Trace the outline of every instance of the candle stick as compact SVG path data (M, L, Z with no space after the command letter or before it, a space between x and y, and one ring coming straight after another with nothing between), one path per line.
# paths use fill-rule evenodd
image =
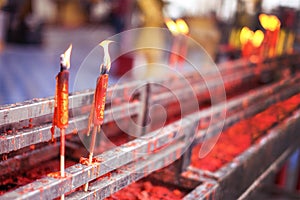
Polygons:
M254 58L254 60L260 57L260 55L261 45L264 39L264 35L262 31L261 30L257 30L254 32L247 27L243 27L240 34L240 40L242 48L242 56L249 59Z
M169 19L167 19L166 18L165 23L167 27L170 31L174 37L172 42L171 53L169 58L169 62L170 66L175 67L178 61L178 55L177 55L179 48L179 43L178 36L179 32L178 28L176 24L173 20Z
M182 34L181 39L181 44L180 53L179 60L178 58L181 68L185 58L185 57L187 53L188 47L187 38L189 35L189 28L185 21L182 19L177 19L176 22L177 27L180 33Z
M252 44L250 40L250 38L252 38L254 33L247 27L243 27L240 34L240 40L242 49L242 53L243 57L248 58L249 58L252 51Z
M100 132L101 125L103 124L104 118L105 103L106 97L106 93L108 84L108 80L109 76L108 74L111 66L111 62L110 57L108 50L108 45L113 41L106 40L102 42L99 45L103 47L104 51L104 61L102 65L101 63L100 70L100 75L97 80L96 88L94 96L93 104L91 112L89 117L88 132L88 136L90 131L92 126L93 126L92 136L90 145L89 154L89 159L87 163L92 164L94 148L95 148L96 136L97 132ZM88 183L86 183L84 189L86 192L88 189Z
M52 131L53 129L52 139L54 139L54 134L55 126L59 128L60 130L60 143L61 141L60 148L60 176L63 177L65 176L65 129L67 128L69 119L68 108L68 86L69 78L70 58L72 49L72 45L70 45L66 52L61 55L60 67L61 65L60 71L56 77L56 85L55 100L55 104ZM64 195L62 195L60 199L64 199Z
M280 30L281 23L279 19L274 15L259 14L259 20L261 24L266 31L266 35L264 45L264 50L268 51L266 52L267 56L271 56L269 57L275 56L276 52L277 42Z

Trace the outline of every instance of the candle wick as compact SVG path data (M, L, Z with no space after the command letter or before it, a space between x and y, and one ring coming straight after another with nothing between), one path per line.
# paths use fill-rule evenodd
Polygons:
M107 74L107 67L103 64L101 64L100 67L100 74L103 75L103 74Z
M60 68L61 66L60 70L61 72L65 70L67 70L67 64L65 59L64 54L61 54L60 59Z

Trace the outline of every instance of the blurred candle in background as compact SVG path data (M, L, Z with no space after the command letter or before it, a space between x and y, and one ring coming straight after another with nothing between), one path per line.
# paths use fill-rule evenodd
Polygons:
M179 41L178 34L179 36L179 31L176 23L171 19L167 18L166 20L165 18L165 23L167 27L173 36L172 45L169 60L169 64L171 67L175 67L178 62L178 55L180 46Z
M179 39L180 41L180 47L179 52L178 61L181 67L182 67L183 64L186 56L187 54L188 48L188 44L189 28L186 22L182 19L177 19L176 22L177 28L180 34L181 34Z
M280 28L281 24L279 19L274 15L259 14L259 20L261 24L265 30L265 37L263 50L265 55L269 57L272 57L276 55L276 49L280 31Z

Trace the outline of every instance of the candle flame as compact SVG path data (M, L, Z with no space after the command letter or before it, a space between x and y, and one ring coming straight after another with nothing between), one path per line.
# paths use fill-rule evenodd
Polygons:
M248 42L251 42L254 46L255 47L259 47L262 43L264 39L264 33L260 30L258 30L254 32L247 27L243 27L240 34L240 40L242 45L244 45Z
M257 32L256 30L253 36L252 41L252 42L254 46L255 47L259 47L262 43L264 39L264 34L261 30L257 30Z
M176 21L177 29L178 29L180 33L185 34L185 35L189 33L189 28L186 22L182 19L177 19Z
M169 19L167 19L166 18L165 23L167 27L173 35L178 35L179 33L179 32L178 28L176 24L173 20Z
M250 39L251 38L253 37L253 31L252 31L247 27L243 27L240 34L240 41L242 45L245 45Z
M61 65L67 69L71 68L70 67L70 60L72 48L72 44L71 43L69 47L65 52L65 53L61 55Z
M265 30L274 31L279 28L280 28L281 24L280 20L276 17L278 16L272 15L260 14L259 16L259 20L261 24Z
M100 72L103 73L108 73L111 67L111 60L110 55L108 49L110 43L115 41L107 40L102 41L99 45L100 46L102 46L104 50L104 53L103 64L101 64L100 68Z

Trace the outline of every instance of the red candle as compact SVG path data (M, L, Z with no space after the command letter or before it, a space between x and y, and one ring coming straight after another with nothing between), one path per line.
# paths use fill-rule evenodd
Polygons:
M97 131L100 131L100 128L104 121L104 114L106 97L106 93L108 85L108 81L109 75L108 75L111 65L110 57L109 54L108 49L108 45L113 41L106 40L102 42L99 45L103 47L104 51L104 61L102 65L101 63L100 70L100 74L98 78L97 77L97 82L95 91L93 104L91 112L89 117L88 132L87 134L89 135L90 130L93 124L92 139L91 137L90 149L88 164L92 164L93 158L93 152L95 147L96 137ZM88 189L88 184L89 183L85 184L84 190L87 191Z
M267 56L275 56L276 54L277 43L279 35L281 23L279 19L274 15L259 14L259 20L261 24L266 31L266 35L264 45L264 49L266 52Z
M261 45L264 39L264 35L262 31L260 30L258 30L254 32L247 27L244 27L241 31L240 35L240 39L242 47L242 53L243 57L253 59L254 57L256 61L257 60L256 58L260 56Z
M179 31L177 25L174 21L170 19L166 19L165 22L165 23L167 27L170 31L174 37L173 40L170 55L169 60L169 64L171 67L175 67L178 62L179 57L178 55L180 46L179 43L179 37L178 39Z
M108 78L109 78L108 74L103 74L105 75L101 75L97 80L97 83L95 95L94 109L94 118L93 122L95 126L98 126L103 124L104 117L104 113L106 96L106 92L108 84Z
M60 62L61 67L60 71L56 77L56 84L55 99L55 103L53 121L53 126L51 130L52 132L52 140L54 140L54 129L56 125L59 129L63 129L67 128L68 124L68 117L69 119L68 112L68 97L69 77L70 59L72 49L72 45L71 44L64 54L61 55L61 64Z
M181 40L181 44L179 60L181 67L185 59L187 53L188 47L188 42L187 38L189 35L189 28L185 21L182 19L177 19L176 22L177 27L179 31L182 35Z
M69 111L68 113L69 105L68 99L69 83L69 78L70 58L72 49L72 45L71 44L64 54L61 55L61 61L60 63L61 67L60 71L56 77L56 83L55 100L55 104L53 120L52 135L52 140L54 140L54 136L55 126L57 126L60 130L60 176L63 177L65 176L65 129L67 128L69 119ZM62 195L60 199L64 199L64 195Z
M56 85L57 89L56 100L56 118L55 123L56 121L56 126L61 129L66 128L67 128L68 124L68 88L69 76L69 72L68 70L64 70L60 72L59 73L56 78Z

